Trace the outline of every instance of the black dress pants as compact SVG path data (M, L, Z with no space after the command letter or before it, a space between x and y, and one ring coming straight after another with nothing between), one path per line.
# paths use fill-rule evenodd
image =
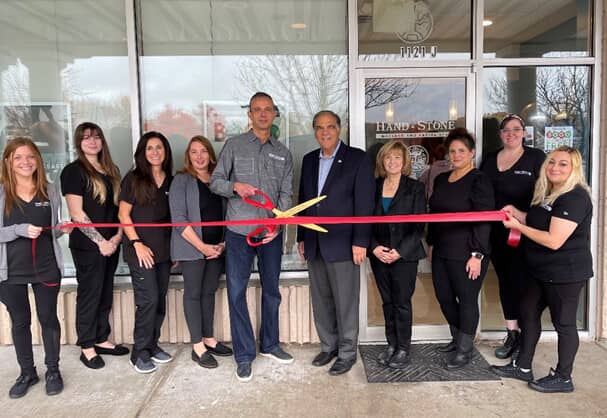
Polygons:
M171 263L167 262L156 263L151 269L142 268L137 264L128 263L131 274L136 308L135 317L134 343L131 357L134 363L138 357L148 358L153 355L159 350L158 343L162 324L166 314L166 297L168 289Z
M558 284L540 281L529 278L521 302L521 317L520 321L521 333L521 350L517 362L521 368L531 369L536 346L541 334L541 315L547 306L558 337L558 363L556 369L559 374L565 378L570 378L572 372L574 360L579 346L579 338L576 325L577 313L580 292L586 282L560 283Z
M0 288L0 299L6 305L12 324L12 336L18 363L23 374L34 374L34 358L32 349L31 314L27 284L15 284L1 283ZM32 287L34 295L38 319L41 326L41 331L45 354L45 363L48 369L58 369L61 330L57 315L57 299L60 286L49 286L39 283L33 283Z
M487 258L482 260L480 276L474 280L469 279L466 269L467 260L456 260L446 259L439 256L432 256L432 277L436 296L442 311L448 323L467 335L475 335L479 320L478 296L487 270L488 262Z
M109 315L112 308L113 296L114 275L117 267L119 256L118 250L108 258L95 251L71 249L75 267L78 286L76 302L76 326L78 338L76 344L83 348L91 348L96 344L107 340L111 332L109 320Z
M224 257L219 259L203 260L180 261L184 283L183 303L185 316L191 338L191 343L199 343L204 338L209 338L214 336L213 327L215 308L215 296L218 286L219 280L224 264Z
M385 323L385 331L388 344L398 349L409 351L412 331L412 308L411 299L415 290L418 262L407 262L401 259L391 264L386 264L379 261L375 256L371 256L371 265L379 292L381 296Z
M519 308L521 297L521 293L524 286L525 271L524 266L522 249L519 247L514 248L507 245L507 235L492 236L491 245L492 250L491 259L498 278L500 300L505 320L518 320L520 315Z

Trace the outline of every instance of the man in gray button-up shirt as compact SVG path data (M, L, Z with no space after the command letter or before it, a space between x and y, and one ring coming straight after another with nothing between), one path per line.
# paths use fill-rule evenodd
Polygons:
M257 93L250 99L248 115L253 128L247 133L228 139L221 152L211 180L211 191L228 198L226 220L265 218L273 216L269 211L248 205L241 198L252 196L257 189L266 193L279 210L286 210L291 206L293 174L293 162L291 153L286 146L271 136L270 131L276 112L272 98L265 93ZM262 287L262 314L260 334L260 353L282 363L291 363L294 359L279 347L278 314L281 298L278 286L281 265L282 245L282 233L279 227L274 232L257 238L264 244L255 248L246 243L246 235L258 226L230 226L226 232L226 272L232 339L239 381L248 381L252 378L251 364L256 355L256 346L246 301L246 292L251 272L253 258L257 255Z

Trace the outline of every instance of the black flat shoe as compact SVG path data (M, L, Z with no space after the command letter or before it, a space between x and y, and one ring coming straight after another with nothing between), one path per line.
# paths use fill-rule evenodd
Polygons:
M410 358L407 351L400 349L398 349L391 358L387 366L394 369L404 369L410 362Z
M45 375L46 385L46 394L49 396L53 396L58 394L63 391L64 385L61 375L58 369L54 370L48 370Z
M28 375L22 373L16 380L15 384L11 388L9 392L9 396L11 399L15 399L23 397L28 392L29 388L39 382L37 374Z
M313 359L312 364L313 365L317 367L320 367L325 365L329 363L333 358L337 357L338 354L337 349L336 351L326 352L322 352L322 351Z
M86 367L93 369L100 369L104 367L105 363L103 359L98 355L95 356L89 360L89 358L88 360L84 354L85 353L81 353L80 360Z
M212 347L206 344L204 344L206 348L211 354L223 357L231 356L233 354L233 350L229 347L225 345L220 342L217 342L216 346Z
M122 356L128 354L129 354L130 350L126 347L121 345L122 344L118 344L112 349L104 347L96 346L95 347L95 351L99 354L107 355Z
M202 367L211 369L218 367L218 363L211 353L209 351L205 351L202 355L198 356L196 352L193 349L191 353L192 360Z
M380 353L377 357L377 361L380 365L387 366L390 361L396 350L395 347L388 345L385 350Z
M346 373L351 370L352 366L356 363L356 359L350 360L345 360L338 358L329 370L329 374L333 376L337 376Z

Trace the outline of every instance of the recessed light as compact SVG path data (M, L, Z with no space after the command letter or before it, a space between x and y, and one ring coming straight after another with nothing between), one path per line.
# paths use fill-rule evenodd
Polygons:
M292 25L291 23L291 28L296 29L304 29L308 26L304 23L293 23Z
M486 27L490 26L494 23L493 22L492 20L485 19L487 20L483 20L483 26Z

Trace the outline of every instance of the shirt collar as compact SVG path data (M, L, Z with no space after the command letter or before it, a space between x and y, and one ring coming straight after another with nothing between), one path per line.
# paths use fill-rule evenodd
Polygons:
M250 129L248 133L248 138L249 142L253 142L256 140L260 142L261 144L261 141L255 134L253 130L254 129ZM272 136L270 135L269 139L265 142L269 142L272 146L275 146L275 143L276 139Z
M322 160L334 159L341 145L341 140L339 140L336 148L330 157L323 157L322 150L321 148L319 151L319 159Z

